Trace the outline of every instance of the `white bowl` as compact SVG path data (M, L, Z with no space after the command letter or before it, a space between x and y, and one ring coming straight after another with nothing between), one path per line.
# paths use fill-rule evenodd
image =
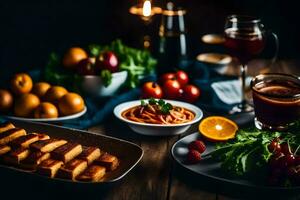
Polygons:
M205 64L210 68L220 74L224 74L226 71L229 63L232 61L232 57L226 54L214 53L202 53L204 54L199 54L196 58L196 60Z
M112 81L110 85L106 87L103 84L102 80L100 76L96 76L90 75L83 76L83 81L82 79L81 87L84 93L85 93L92 96L99 97L113 96L118 90L126 80L128 75L127 71L120 71L122 72L118 72L112 73Z
M136 122L127 119L123 117L122 116L122 112L128 109L141 104L141 100L136 100L134 101L126 102L120 104L114 108L114 114L116 117L122 121L126 122L132 130L136 132L144 135L159 136L176 135L181 134L188 130L192 124L193 124L199 121L203 117L203 113L201 109L194 105L187 103L178 101L168 100L163 100L173 105L174 106L178 106L183 107L192 111L195 113L195 118L191 121L186 123L178 124L172 124L168 125L164 124L152 124Z

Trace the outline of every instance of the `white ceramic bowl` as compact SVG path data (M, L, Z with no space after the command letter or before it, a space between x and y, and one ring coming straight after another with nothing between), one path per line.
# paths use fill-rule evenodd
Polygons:
M203 117L203 113L201 109L194 105L187 103L178 101L168 100L164 100L167 102L173 105L174 106L178 106L183 107L192 111L195 113L195 118L191 121L186 123L178 124L164 125L166 124L151 124L136 122L127 119L123 117L122 116L122 112L132 107L137 106L141 104L141 100L136 100L134 101L126 102L120 104L114 108L114 115L119 119L124 122L128 124L131 129L136 132L144 135L159 136L176 135L181 134L188 130L192 124L193 124L199 121Z
M226 54L214 53L202 53L204 54L199 54L196 58L196 60L205 64L210 68L220 74L224 74L226 71L229 63L232 61L232 57Z
M102 80L100 76L95 76L91 75L83 76L83 79L81 85L83 92L89 95L96 97L100 97L113 96L126 80L127 78L127 71L120 71L122 72L118 72L112 73L112 81L110 85L106 87L103 84Z

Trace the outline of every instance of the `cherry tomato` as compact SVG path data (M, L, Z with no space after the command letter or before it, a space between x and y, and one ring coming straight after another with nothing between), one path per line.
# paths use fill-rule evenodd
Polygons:
M148 82L144 83L144 84L142 88L142 98L158 98L158 99L162 98L163 94L161 87L156 83L154 82Z
M117 57L114 52L108 51L101 53L96 60L96 69L97 71L106 70L104 69L108 70L113 73L118 71L119 69L119 62Z
M191 103L195 102L199 97L200 95L200 91L197 86L192 85L188 85L184 86L183 90L182 99L187 102Z
M173 79L169 79L171 80L167 80L163 85L163 92L165 96L165 98L170 99L179 99L181 95L180 91L181 87L180 89L180 84L177 80Z
M186 85L189 81L189 77L188 77L187 73L181 70L179 70L178 72L177 70L175 77L176 75L176 78L180 84L182 86Z
M171 79L175 79L175 74L173 73L164 73L166 74L162 74L159 79L160 84L162 84L163 85L166 81Z
M268 150L273 153L274 151L274 153L277 152L281 152L281 147L279 143L275 140L273 140L268 146Z
M95 62L95 58L87 58L82 60L78 63L77 68L77 72L81 75L95 75L95 68L94 66Z

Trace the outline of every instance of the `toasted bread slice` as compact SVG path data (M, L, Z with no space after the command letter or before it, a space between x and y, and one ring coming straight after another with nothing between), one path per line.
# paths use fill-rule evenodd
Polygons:
M77 180L82 181L91 182L89 181L96 182L97 182L101 180L101 179L105 174L106 168L101 166L93 165L91 165L81 174L77 177Z
M87 162L83 160L78 159L74 159L72 160L60 168L58 172L58 176L61 178L70 179L75 180L77 176L83 172L87 167Z
M111 171L115 170L118 166L119 165L119 161L117 157L110 154L106 152L102 154L99 158L94 161L94 164L98 165L103 166L105 167L107 171Z
M39 140L39 137L37 135L33 134L27 134L29 135L25 135L18 138L12 141L10 144L13 148L17 148L21 147L25 148L29 148L30 144L31 144Z
M24 129L18 128L14 128L10 129L6 131L1 133L0 136L0 145L4 145L7 144L12 141L21 136L26 135L26 131Z
M46 159L48 160L44 160L41 164L37 166L37 173L53 178L57 175L56 174L59 169L63 164L63 162L61 161L50 159Z
M21 162L21 167L27 169L32 169L32 170L36 169L36 168L41 162L50 158L50 153L45 153L37 151L36 151L34 152L33 152L25 159Z
M29 156L30 152L29 149L22 148L18 148L18 149L13 150L7 154L5 156L4 154L3 160L5 163L13 165L19 165L21 161L25 159Z
M60 160L66 163L70 161L77 156L82 152L82 147L81 145L76 143L71 143L69 142L59 147L53 151L51 153L51 157L56 160Z
M0 148L0 156L5 154L9 152L11 149L11 147L7 145L1 145Z
M8 122L4 122L6 123L1 123L0 126L0 134L10 129L16 128L15 127L12 123Z
M33 143L29 146L34 150L41 151L41 152L48 153L61 146L67 143L67 141L66 140L56 139L48 139L46 140L40 140Z
M83 151L82 152L78 157L78 159L86 160L89 166L94 160L95 160L100 157L101 153L100 149L95 147L83 147Z
M45 140L50 139L50 136L46 134L41 133L37 133L33 132L35 133L31 133L36 135L40 138L37 140Z

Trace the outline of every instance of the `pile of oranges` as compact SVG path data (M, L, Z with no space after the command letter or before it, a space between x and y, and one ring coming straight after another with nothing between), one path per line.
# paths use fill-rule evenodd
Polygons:
M74 114L83 111L85 106L84 101L81 96L76 93L68 92L64 87L60 86L52 86L46 82L41 82L33 83L32 78L28 74L24 73L20 73L14 75L10 81L10 90L0 89L0 112L3 114L7 114L12 112L15 116L20 117L24 117L31 118L29 117L40 118L56 118L60 116L65 116Z

